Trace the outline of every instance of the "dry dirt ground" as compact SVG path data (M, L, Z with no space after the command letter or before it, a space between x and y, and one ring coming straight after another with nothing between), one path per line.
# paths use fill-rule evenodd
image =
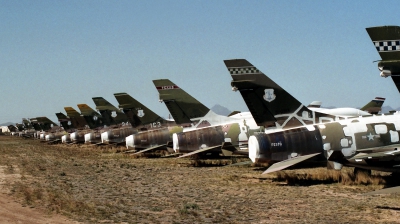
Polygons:
M380 189L394 177L388 177L386 173L373 172L373 178L352 178L350 169L344 169L341 174L321 168L293 170L267 175L260 175L265 168L249 167L197 166L221 163L216 160L207 160L195 161L188 159L135 157L118 152L116 148L98 148L89 146L63 145L48 145L37 140L26 140L16 137L0 136L0 223L184 223L400 223L399 194L389 195L362 196L362 194L376 189Z

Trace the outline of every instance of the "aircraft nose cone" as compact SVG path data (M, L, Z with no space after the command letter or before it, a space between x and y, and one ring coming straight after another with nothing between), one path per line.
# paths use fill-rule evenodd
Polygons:
M173 149L175 152L175 153L179 152L179 142L178 138L177 133L175 133L172 135L173 145Z
M251 135L248 141L248 145L249 157L254 164L259 156L260 152L259 147L259 143L256 137Z
M126 137L126 147L127 149L132 148L134 148L135 147L134 142L134 135L129 135L131 136Z

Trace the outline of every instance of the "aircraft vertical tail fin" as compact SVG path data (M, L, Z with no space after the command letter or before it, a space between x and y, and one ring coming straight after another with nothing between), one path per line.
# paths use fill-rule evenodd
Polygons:
M33 127L36 131L42 131L42 128L41 128L37 119L38 118L30 118L30 122Z
M266 127L274 126L276 124L287 128L307 124L309 119L312 118L312 112L284 89L277 84L267 76L245 59L234 59L232 60L225 60L224 62L233 79L231 83L232 89L235 91L239 91L258 125ZM291 119L295 117L305 118L304 122L299 119Z
M74 108L70 107L64 107L65 112L66 110L67 115L69 118L71 122L73 127L78 129L82 129L86 127L88 125L84 117L77 111Z
M58 127L58 125L46 117L38 117L36 118L37 120L39 125L43 131L47 131L54 127Z
M94 97L92 98L96 106L96 108L100 113L107 124L111 125L117 125L128 121L127 116L117 108L102 97Z
M306 107L311 108L309 107L314 108L320 108L322 104L322 102L320 101L314 101L312 102Z
M375 99L371 100L371 101L361 108L359 109L365 111L371 114L378 114L381 110L383 104L385 100L385 98L379 97L375 97Z
M33 127L30 121L25 118L23 118L22 121L25 128L25 129L29 129L33 128Z
M86 104L79 104L77 105L88 126L92 129L104 126L106 124L104 124L102 116Z
M23 124L17 123L16 124L17 129L18 127L18 131L23 131L24 129L24 128Z
M152 80L155 86L159 93L159 99L164 102L171 114L177 124L184 124L191 123L191 119L194 118L204 117L210 110L210 109L197 100L175 84L167 79L161 79L157 80Z
M370 27L366 29L374 45L382 59L384 61L400 60L400 26L381 26L379 27Z
M56 113L57 118L61 125L64 129L66 131L70 130L70 129L74 128L69 118L64 114L60 112L61 113Z
M14 132L18 130L16 126L12 125L8 125L7 128L8 126L9 132Z
M122 108L123 112L127 115L129 121L133 127L138 127L138 126L156 122L164 122L165 120L141 103L128 94L126 93L115 93L114 95L117 100L119 104L118 108Z
M379 76L386 77L391 76L393 81L400 93L400 26L381 26L379 27L371 27L366 29L372 41L382 60L378 63L378 67L381 72Z

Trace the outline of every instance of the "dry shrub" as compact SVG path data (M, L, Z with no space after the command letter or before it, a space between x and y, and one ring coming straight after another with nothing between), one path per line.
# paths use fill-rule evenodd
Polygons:
M197 167L208 167L225 166L231 164L231 161L229 160L209 160L193 159L195 160L190 160L190 166Z
M258 162L256 163L252 163L251 166L254 167L268 167L271 165L267 163L262 163Z
M319 184L340 183L344 185L379 185L387 183L382 176L378 175L369 175L365 173L358 173L356 176L352 171L346 170L340 171L321 169L315 169L305 173L298 173L294 171L282 171L276 172L276 181L284 181L290 185L302 185Z
M143 158L159 158L168 155L168 151L164 150L157 150L155 151L147 152L136 154L127 154L125 155L129 155L130 158L136 158L134 159Z

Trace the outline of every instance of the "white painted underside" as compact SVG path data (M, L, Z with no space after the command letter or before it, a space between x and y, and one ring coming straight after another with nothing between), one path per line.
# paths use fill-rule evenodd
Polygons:
M307 108L313 111L317 111L323 113L336 116L353 117L371 115L370 113L354 108L336 108L332 109L324 108Z

